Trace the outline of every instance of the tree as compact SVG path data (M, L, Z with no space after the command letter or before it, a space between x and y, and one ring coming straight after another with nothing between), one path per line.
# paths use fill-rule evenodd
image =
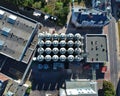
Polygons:
M116 96L115 93L114 87L112 83L108 81L103 80L105 81L103 81L103 86L104 96Z

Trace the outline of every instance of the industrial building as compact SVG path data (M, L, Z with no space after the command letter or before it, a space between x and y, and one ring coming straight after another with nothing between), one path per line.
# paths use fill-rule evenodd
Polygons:
M84 37L83 38L80 34L76 33L74 36L72 33L68 34L60 33L62 34L56 34L44 33L46 34L42 33L39 33L38 36L38 50L37 48L38 56L37 55L36 60L41 62L45 61L47 62L51 61L56 62L63 62L67 61L70 62L77 61L81 61L84 57L83 58L84 52L84 45L83 41Z
M84 79L79 79L77 80L65 81L65 87L63 90L62 88L60 89L59 96L98 96L97 86L97 82L96 81L92 81Z
M72 12L72 17L71 21L75 26L76 27L102 27L108 24L109 24L109 19L106 12L93 9L82 8L78 7L73 7Z
M101 35L91 34L87 34L86 37L86 51L87 55L86 62L89 62L94 63L92 62L96 63L94 62L99 63L101 63L99 62L103 63L107 61L108 61L108 55L107 40L107 36L105 35L99 34Z
M25 71L28 65L33 60L31 59L34 55L37 44L38 39L37 34L42 25L36 21L25 16L8 9L1 6L0 7L0 71L4 74L14 79L20 79L22 78Z
M29 61L32 55L34 50L36 47L37 42L34 38L36 34L37 33L39 28L39 24L35 21L22 15L21 15L18 13L12 11L3 7L0 7L0 54L2 54L6 56L15 60L23 62L27 64Z

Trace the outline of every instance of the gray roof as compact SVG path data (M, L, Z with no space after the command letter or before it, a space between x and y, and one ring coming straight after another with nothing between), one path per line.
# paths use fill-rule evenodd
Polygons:
M108 61L108 56L107 43L107 39L106 35L92 35L88 34L87 36L86 34L86 46L87 58L87 62L104 62Z
M4 16L0 21L0 29L2 29L2 30L7 32L8 34L7 36L3 36L5 35L1 33L3 32L0 32L1 36L0 34L0 39L3 41L5 41L5 47L3 47L0 51L0 53L5 55L11 58L18 60L18 61L23 60L24 63L25 61L25 63L29 61L27 60L31 57L28 55L32 54L32 51L34 51L29 49L29 48L27 49L28 44L31 37L33 38L32 35L35 28L37 24L23 18L16 14L16 16L14 13L14 16L18 17L16 19L16 20L15 24L12 24L8 22L7 21L10 15L13 15L11 12L5 11L3 12L5 12ZM32 44L32 48L30 49L34 48ZM35 43L34 46L36 45ZM26 53L25 51L26 49Z

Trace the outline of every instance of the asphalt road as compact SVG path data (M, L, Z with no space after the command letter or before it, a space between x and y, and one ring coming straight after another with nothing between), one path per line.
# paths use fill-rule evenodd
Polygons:
M111 80L115 87L116 89L117 85L118 73L117 64L118 66L117 53L116 39L116 34L115 23L115 19L112 17L110 24L108 26L108 31L109 45L109 50L110 62L110 66Z

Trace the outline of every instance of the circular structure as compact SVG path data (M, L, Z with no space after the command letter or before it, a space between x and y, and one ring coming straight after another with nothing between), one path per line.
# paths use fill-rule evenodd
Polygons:
M38 55L37 60L41 62L44 60L44 56L42 55Z
M61 54L65 54L66 53L66 49L64 48L60 48L60 52Z
M75 57L75 61L81 61L82 59L83 58L77 55Z
M67 52L69 53L67 54L73 54L74 50L73 48L68 48Z
M80 54L82 50L80 49L82 48L75 48L75 52L76 54Z
M38 43L38 45L42 47L43 45L44 47L44 41L43 40L39 40Z
M60 39L64 40L66 38L66 34L65 33L61 33L60 35Z
M47 40L51 39L51 34L50 33L46 33L45 37Z
M81 35L78 33L75 34L75 39L81 39Z
M65 55L61 55L60 57L60 61L64 62L66 60L66 56Z
M71 40L75 37L74 36L72 33L68 33L70 34L67 34L67 38L70 40Z
M81 46L82 43L79 41L75 41L75 46Z
M43 33L39 33L38 36L39 39L43 39L44 38L44 34Z
M61 40L60 43L61 48L62 47L66 45L66 44L65 40Z
M53 50L52 50L54 54L58 54L59 50L58 48L53 48Z
M53 55L52 59L54 62L58 61L59 57L57 55Z
M72 47L74 44L75 43L71 40L67 42L67 45L70 47Z
M57 40L54 40L52 43L54 47L57 47L59 43Z
M46 54L50 54L51 52L51 48L46 48L45 50Z
M45 58L45 59L47 62L51 61L51 56L50 55L46 55Z
M51 41L49 40L48 39L45 43L46 46L51 46Z
M74 56L73 55L69 55L67 59L68 59L69 62L72 62L74 60Z
M42 48L38 48L38 50L37 50L39 54L43 54L44 53L44 49Z
M54 40L58 40L59 36L59 35L55 33L56 34L52 34L54 35L52 36Z

